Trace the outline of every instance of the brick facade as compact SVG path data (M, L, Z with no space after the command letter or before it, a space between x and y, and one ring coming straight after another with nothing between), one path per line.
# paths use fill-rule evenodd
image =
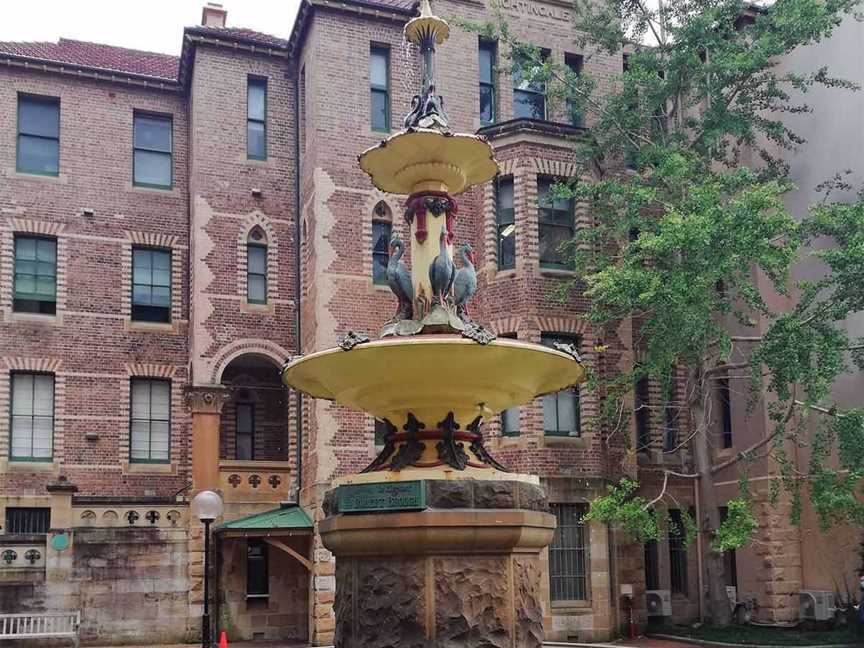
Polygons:
M402 197L380 193L357 166L357 155L387 136L371 130L368 53L372 44L389 48L391 133L397 131L417 84L419 57L402 39L402 26L413 8L401 0L336 5L315 0L303 4L291 41L220 27L186 29L180 61L156 60L161 69L177 69L176 75L140 77L147 54L109 48L110 55L138 62L107 74L82 61L86 74L53 63L35 67L21 58L22 48L0 43L0 134L0 510L13 506L55 506L45 487L62 476L77 487L69 527L93 525L88 503L109 496L116 506L141 499L186 510L189 495L202 487L223 489L227 519L265 510L299 493L299 502L318 522L324 493L333 478L363 469L375 455L373 419L332 403L303 399L279 386L277 369L290 355L328 348L349 329L375 334L396 309L390 291L372 282L372 219L389 219L393 233L407 238ZM585 363L601 375L631 366L639 354L632 321L600 336L583 317L589 305L577 285L561 300L555 293L574 273L540 267L537 176L570 177L575 174L572 145L585 131L565 124L563 106L550 106L550 121L515 120L506 51L498 51L496 124L479 129L477 34L455 27L438 54L439 84L454 131L483 132L492 144L503 175L514 179L516 268L498 270L495 190L492 182L459 196L456 243L470 242L477 256L479 288L471 314L499 334L537 343L545 333L578 337ZM646 493L655 493L663 476L657 465L687 466L686 451L664 456L660 385L648 389L651 445L647 452L633 453L634 423L627 420L615 431L591 425L599 404L586 389L579 399L581 435L544 435L541 399L520 407L518 436L503 436L498 418L486 424L492 453L513 471L540 475L553 504L585 504L623 475L639 475ZM294 561L272 588L291 598L254 612L244 602L244 544L225 545L220 621L238 638L303 638L323 646L333 641L334 559L315 534L294 544L312 562L307 574ZM638 623L645 623L643 549L619 532L593 523L586 529L586 600L550 601L547 565L544 616L549 639L607 639L626 621L618 586L632 585ZM53 458L43 462L10 461L10 376L17 371L46 372L55 375ZM60 174L53 177L16 172L17 97L29 94L60 98ZM13 312L14 236L25 234L49 235L57 240L56 315ZM144 377L170 380L170 458L166 464L130 461L130 379ZM131 320L132 252L136 245L171 250L171 323L147 324ZM133 116L139 110L172 118L172 186L167 189L136 187L132 180ZM556 61L576 53L565 3L504 3L504 13L516 34L549 50ZM165 637L194 637L200 612L203 550L200 526L183 516L187 619L184 628L163 628ZM267 79L267 159L246 159L247 79ZM266 304L247 300L247 244L266 244ZM237 456L236 415L238 401L256 407L255 457L247 462ZM673 618L697 617L699 582L696 550L687 553L688 588L673 599ZM622 56L595 53L584 61L600 93L612 86L622 66ZM493 20L492 8L459 0L438 0L436 13L474 20ZM786 591L776 585L786 563L765 556L768 604ZM681 509L694 506L692 482L673 477L668 488ZM200 471L197 453L216 429L212 471ZM661 589L669 589L668 544L660 543ZM577 210L574 227L591 227L591 215ZM88 605L75 596L64 605Z

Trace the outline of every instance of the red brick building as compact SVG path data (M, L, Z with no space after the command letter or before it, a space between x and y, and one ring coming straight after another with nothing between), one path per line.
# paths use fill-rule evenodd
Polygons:
M293 639L332 644L333 561L313 529L331 479L364 468L376 454L375 422L362 414L287 391L279 382L278 369L289 356L332 346L349 329L376 333L396 307L379 274L391 234L406 235L402 197L379 193L357 166L357 154L398 129L417 85L418 56L402 40L402 26L415 10L412 0L304 0L290 40L228 26L218 5L205 8L201 26L186 28L179 58L65 39L55 43L0 43L0 520L0 612L81 609L84 640L140 639L143 625L154 643L192 637L201 626L202 528L187 512L192 493L209 487L223 492L227 523L216 531L215 567L218 624L234 639ZM575 173L570 146L592 125L532 87L511 80L505 50L456 27L438 54L439 79L453 130L486 134L502 169L497 181L460 197L456 240L472 243L481 284L472 314L500 335L538 342L563 338L576 343L595 370L630 366L634 359L631 323L601 340L582 317L587 304L576 289L563 302L552 294L571 275L556 246L591 219L565 202L545 199L550 182ZM684 452L662 453L682 424L672 417L638 415L615 435L594 431L589 421L598 409L590 394L571 390L539 399L487 423L491 450L511 470L541 475L560 526L548 555L544 609L549 639L607 639L626 621L621 592L633 589L637 621L645 622L645 588L668 591L673 618L698 616L698 553L673 536L645 549L603 525L580 523L588 502L619 477L645 466L686 464ZM573 43L567 2L515 2L496 2L517 33L563 63L591 72L601 93L622 69L622 55L585 57ZM493 18L494 8L458 0L439 0L436 13L477 20ZM658 412L659 387L645 383L636 389L641 412ZM679 507L693 506L692 483L670 485ZM659 474L641 471L648 488Z

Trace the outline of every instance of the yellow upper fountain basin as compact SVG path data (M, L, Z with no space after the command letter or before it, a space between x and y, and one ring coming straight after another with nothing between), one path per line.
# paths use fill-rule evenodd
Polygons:
M360 166L371 178L374 185L382 191L397 194L411 194L421 191L446 191L455 196L474 186L492 179L498 171L491 146L481 137L469 134L447 134L431 129L410 129L396 134L362 153L359 159Z
M282 370L282 380L288 386L317 398L328 399L391 421L394 425L402 426L410 412L428 427L435 427L450 411L463 427L479 415L486 418L542 394L558 391L584 381L585 369L570 355L544 346L499 338L485 346L461 337L442 335L425 335L411 338L387 339L361 344L348 351L336 348L318 352L292 361Z

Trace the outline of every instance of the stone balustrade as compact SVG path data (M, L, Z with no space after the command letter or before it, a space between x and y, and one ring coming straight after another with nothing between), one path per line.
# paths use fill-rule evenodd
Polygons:
M290 461L256 461L222 460L220 464L220 489L226 504L241 503L276 503L288 500L291 480Z
M188 504L180 502L167 504L140 503L92 504L83 502L73 504L72 516L74 527L126 527L185 528L188 517Z

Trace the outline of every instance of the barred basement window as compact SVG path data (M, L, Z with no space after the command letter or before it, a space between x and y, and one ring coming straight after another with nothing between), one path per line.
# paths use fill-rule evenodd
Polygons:
M496 42L487 40L479 40L479 77L480 121L482 125L488 125L494 123L496 119L496 99L495 64L497 51Z
M551 511L556 517L557 525L549 550L550 572L550 597L552 602L569 601L582 601L588 599L588 532L584 525L583 520L588 508L586 504L550 504Z
M552 188L558 181L554 178L546 176L539 176L537 181L538 187L539 235L539 246L540 266L546 268L569 269L573 267L567 256L568 252L562 249L563 245L572 239L575 233L574 203L572 198L562 198L554 196Z
M50 508L20 507L7 507L5 511L5 528L4 530L6 534L44 534L48 532L50 528Z
M160 188L172 188L172 120L170 116L148 114L135 112L134 117L133 184L140 186Z
M11 436L10 459L14 461L50 461L53 456L54 412L54 376L50 374L16 373L11 374Z
M685 530L683 524L683 517L681 511L677 509L669 509L668 541L669 547L671 593L686 595L688 591L687 552L685 545Z
M168 463L170 456L170 381L164 380L133 378L131 384L130 461L138 463Z
M544 427L544 431L547 436L554 436L577 437L581 435L580 407L580 395L578 386L574 386L555 393L542 396ZM574 336L554 335L541 335L541 344L552 348L556 343L573 344L577 349L579 345L579 338Z
M16 168L18 172L57 176L59 172L59 119L60 101L56 98L18 95L18 126Z
M269 590L268 546L261 538L248 538L247 543L247 559L246 563L247 571L246 598L269 598Z
M512 176L506 176L497 178L495 186L496 194L497 253L498 265L499 270L511 269L515 267L515 221L514 198L514 184Z
M43 237L15 235L13 311L46 314L56 314L57 245L56 239Z
M255 450L255 411L254 404L248 403L236 403L235 455L237 460L254 460Z
M386 132L390 132L390 102L389 79L389 50L385 47L372 45L370 49L370 83L371 105L371 130Z
M132 304L131 318L135 321L155 322L170 323L171 297L171 251L151 248L135 247L133 251L133 271Z
M249 77L247 83L247 159L267 160L267 132L266 123L267 101L267 80L262 78Z

